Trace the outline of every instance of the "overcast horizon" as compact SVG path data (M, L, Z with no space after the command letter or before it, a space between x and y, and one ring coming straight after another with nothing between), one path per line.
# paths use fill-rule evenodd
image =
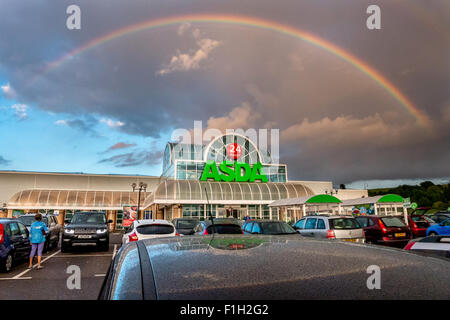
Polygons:
M81 30L68 30L66 9L73 1L27 1L1 0L0 8L0 170L120 174L161 175L164 148L176 128L192 129L194 121L202 121L205 128L229 129L271 128L280 129L280 162L287 164L289 180L308 180L333 181L334 185L344 184L349 188L386 187L430 180L436 183L447 183L450 179L450 3L444 0L420 1L311 0L298 2L265 0L237 1L161 1L130 0L125 7L120 0L75 1L81 9ZM381 30L368 30L366 9L372 3L381 7ZM294 33L312 35L308 42ZM347 53L362 63L344 59ZM145 23L153 27L130 28ZM172 21L156 25L152 21ZM127 28L134 32L118 32Z

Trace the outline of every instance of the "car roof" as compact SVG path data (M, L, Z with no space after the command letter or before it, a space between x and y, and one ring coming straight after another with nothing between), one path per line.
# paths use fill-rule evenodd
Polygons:
M145 269L144 281L153 284L153 291L158 299L191 299L195 300L212 299L228 300L237 298L254 299L315 299L319 298L336 299L401 299L412 297L440 298L448 295L448 288L441 283L450 283L450 265L447 260L431 259L398 249L363 245L338 241L308 239L298 236L266 236L215 235L215 236L194 236L145 240L131 243L132 247L125 246L121 254L132 252L133 248L144 251L147 255L136 255L136 259L141 259L141 265L145 264L152 266ZM383 270L383 290L366 290L367 268L372 265L376 265ZM429 277L428 274L435 274L438 269L440 277ZM236 243L241 243L245 249L237 249ZM122 256L117 256L116 261L124 261ZM408 290L404 290L404 283L408 283ZM124 287L128 284L124 282L120 287Z
M214 218L213 221L214 224L231 224L240 225L237 219L231 218ZM204 220L203 222L206 224L212 224L211 220Z
M263 219L251 219L247 221L247 223L252 222L265 222L282 223L286 223L283 221L279 220Z
M163 224L172 226L174 225L170 222L166 220L160 219L143 219L141 220L137 220L133 221L134 225L137 226L144 225L159 224Z

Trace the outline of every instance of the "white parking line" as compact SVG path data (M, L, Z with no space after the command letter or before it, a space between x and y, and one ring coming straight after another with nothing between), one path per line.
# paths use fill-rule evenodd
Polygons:
M16 278L12 277L14 278L0 278L0 280L28 280L32 279L32 277L28 277Z
M94 254L78 255L66 254L62 254L57 257L58 258L64 258L79 257L83 257L87 258L92 257L108 257L112 255L110 254Z
M103 277L107 275L105 274L96 274L93 276L98 277Z
M18 279L23 275L27 273L33 269L36 268L36 264L32 269L27 269L25 270L21 273L13 277L13 279ZM41 260L41 264L43 263L54 256L61 252L60 250L46 257L45 259Z
M115 244L114 247L113 255L112 256L112 260L113 260L116 254L117 248L117 244Z

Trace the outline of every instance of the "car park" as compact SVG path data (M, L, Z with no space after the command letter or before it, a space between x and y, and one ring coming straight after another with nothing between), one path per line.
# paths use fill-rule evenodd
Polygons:
M112 220L107 221L105 212L75 212L72 219L64 221L67 223L64 229L62 238L61 249L62 252L66 252L76 246L94 246L104 251L109 250L109 231L108 224L112 222Z
M279 235L288 235L297 234L295 230L284 221L268 220L250 220L245 223L242 227L243 232L248 235L251 234Z
M364 242L364 234L363 229L355 218L346 216L335 216L321 215L319 216L307 216L297 221L293 226L296 231L303 236L327 239L336 239L354 242Z
M441 259L432 259L393 248L383 248L343 242L318 241L312 238L257 235L208 235L171 238L148 239L134 242L122 247L115 256L106 275L98 298L104 300L215 300L256 300L337 299L388 299L392 300L417 298L426 299L441 299L448 296L448 288L445 284L450 282L450 263ZM367 290L368 267L374 264L382 270L382 290ZM429 276L439 272L439 276Z
M165 220L149 219L147 220L137 220L133 221L131 225L126 229L122 239L122 243L124 244L135 241L146 239L156 238L161 237L169 237L178 236L179 234L172 223Z
M31 250L29 232L24 224L14 219L10 219L0 218L0 271L7 272L11 271L15 264L21 260L24 260L28 258Z
M42 214L42 222L46 224L48 231L46 235L46 241L44 247L44 252L48 251L50 247L56 248L59 244L61 233L63 228L58 222L56 217L52 214ZM32 223L36 222L35 218L35 214L25 214L18 217L17 220L20 221L27 227L28 231L30 231L30 227Z
M391 246L404 247L408 243L412 236L412 234L409 228L400 218L391 216L378 216L368 215L366 216L362 216L356 217L357 220L364 229L365 237L367 243L380 244Z
M423 253L429 255L435 255L450 258L450 236L428 236L423 238L411 240L405 247L404 250L408 250L414 252L418 252Z
M196 232L194 232L195 227L201 222L197 219L193 218L177 218L172 221L172 222L175 227L177 232L181 235L192 235Z
M243 234L241 226L237 219L229 218L213 218L213 221L209 220L202 221L198 224L194 230L196 235L206 235L215 233L222 234Z
M450 235L450 218L445 220L444 220L438 224L431 226L427 229L426 234L427 236L434 235Z

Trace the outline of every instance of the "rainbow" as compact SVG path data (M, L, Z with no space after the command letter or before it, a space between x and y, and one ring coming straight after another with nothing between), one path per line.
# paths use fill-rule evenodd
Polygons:
M56 60L48 64L44 72L45 73L60 66L66 62L70 61L73 57L105 43L123 36L150 29L155 28L188 22L193 23L217 23L234 24L242 26L248 26L273 31L300 39L325 50L349 63L364 73L382 87L406 109L411 114L416 118L421 125L431 128L430 119L419 109L396 87L392 83L376 70L363 61L341 48L317 36L299 29L272 21L248 16L207 14L200 14L198 15L189 15L175 16L150 20L127 26L100 37L96 38L73 50Z

